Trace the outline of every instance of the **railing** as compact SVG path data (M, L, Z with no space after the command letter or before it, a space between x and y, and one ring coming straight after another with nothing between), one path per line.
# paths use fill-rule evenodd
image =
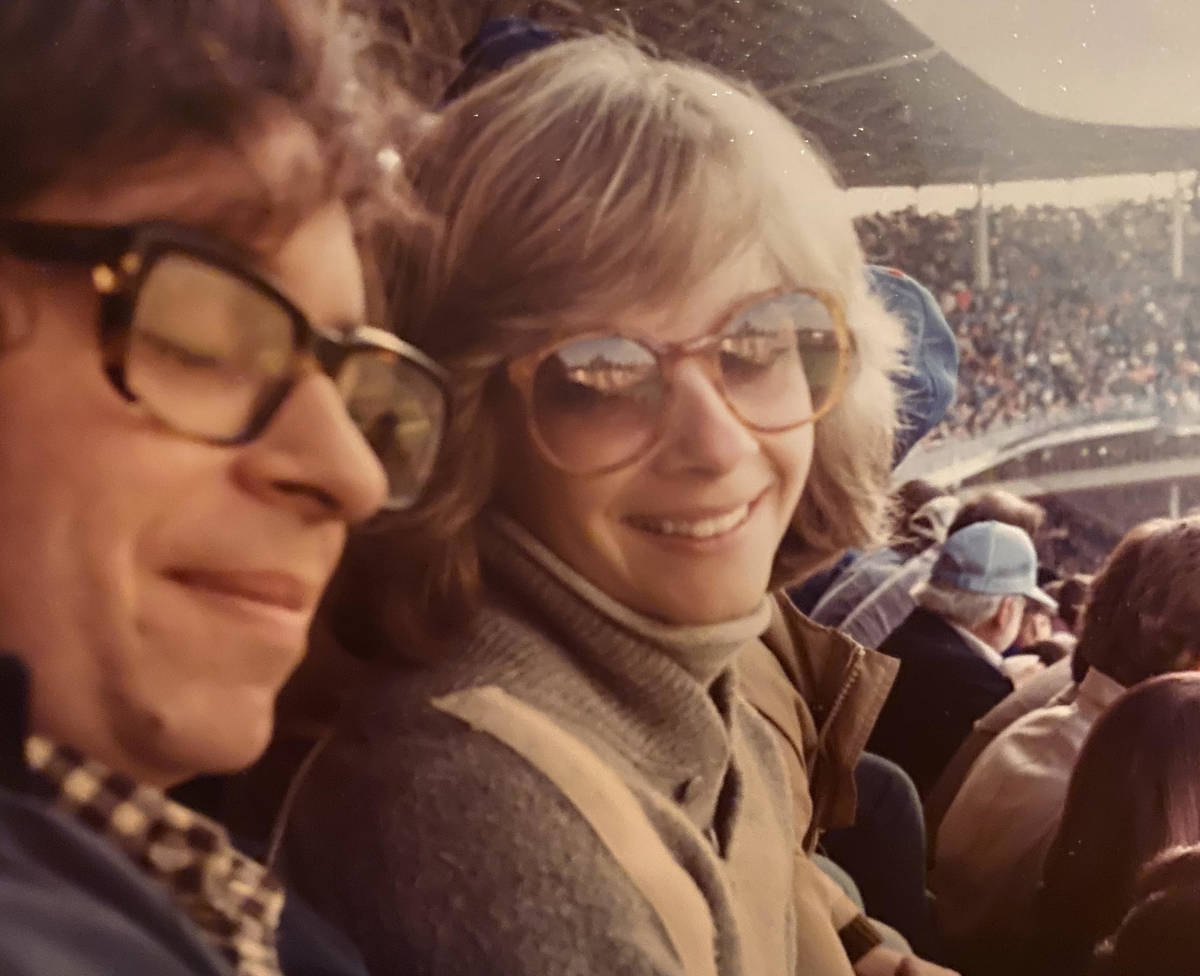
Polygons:
M1166 426L1183 430L1200 426L1200 414L1176 404L1167 404L1158 396L1123 402L1101 410L1092 406L1060 411L991 430L974 438L959 440L945 440L928 445L918 444L897 468L894 476L897 483L913 478L924 478L938 483L955 484L1028 451L1100 436L1120 434Z

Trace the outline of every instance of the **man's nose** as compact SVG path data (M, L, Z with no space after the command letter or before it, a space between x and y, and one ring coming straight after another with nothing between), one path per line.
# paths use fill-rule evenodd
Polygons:
M378 511L388 496L387 478L381 463L351 419L331 379L315 371L300 378L263 433L244 448L238 470L248 488L273 503L293 509L307 519L335 518L351 524L362 521Z

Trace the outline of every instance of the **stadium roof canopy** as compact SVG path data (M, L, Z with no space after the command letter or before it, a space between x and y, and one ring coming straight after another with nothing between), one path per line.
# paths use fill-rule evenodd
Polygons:
M943 51L884 0L625 0L531 0L458 0L375 0L409 37L408 55L417 67L407 73L409 83L432 100L454 73L458 48L489 18L513 14L530 16L552 26L585 27L629 25L663 52L703 61L752 82L825 147L848 186L901 185L1056 178L1193 168L1200 165L1200 130L1078 123L1027 111Z
M945 53L884 0L631 0L628 14L635 28L665 51L687 55L746 78L766 93L783 111L822 142L848 185L901 185L1056 178L1193 168L1200 164L1200 129L1162 128L1081 123L1048 117L1025 109Z

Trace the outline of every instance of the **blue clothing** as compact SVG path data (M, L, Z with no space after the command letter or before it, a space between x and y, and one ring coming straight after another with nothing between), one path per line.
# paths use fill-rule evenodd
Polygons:
M917 585L928 580L938 553L937 547L932 547L906 559L894 549L886 548L866 554L849 567L821 599L810 615L815 622L837 628L867 648L878 649L888 637L911 613L917 605L912 593Z
M838 582L844 572L848 570L861 555L861 551L852 549L846 551L835 564L815 573L786 592L795 607L810 617L813 609L828 590Z
M869 752L862 755L854 771L858 802L854 825L825 832L821 844L828 857L850 875L861 894L868 916L897 930L923 958L935 958L932 918L926 885L924 818L919 797L909 777L895 764Z
M903 323L907 339L903 353L904 371L892 376L899 393L898 424L892 465L898 464L918 441L941 421L956 396L959 356L956 338L933 296L919 283L899 270L868 265L867 272L872 289L881 299L887 309Z
M13 657L0 657L0 972L5 976L78 976L110 973L125 976L233 976L233 971L162 888L142 872L133 861L93 830L56 810L32 792L24 758L27 681L24 669ZM287 897L278 933L279 960L285 976L366 976L365 968L348 943L292 896Z

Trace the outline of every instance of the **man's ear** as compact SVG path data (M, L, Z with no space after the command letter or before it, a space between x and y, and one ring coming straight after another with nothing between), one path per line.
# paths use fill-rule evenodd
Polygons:
M996 616L996 622L1002 632L1012 626L1014 619L1019 620L1023 618L1025 609L1025 601L1023 597L1018 595L1012 595L1003 597L1000 608Z

